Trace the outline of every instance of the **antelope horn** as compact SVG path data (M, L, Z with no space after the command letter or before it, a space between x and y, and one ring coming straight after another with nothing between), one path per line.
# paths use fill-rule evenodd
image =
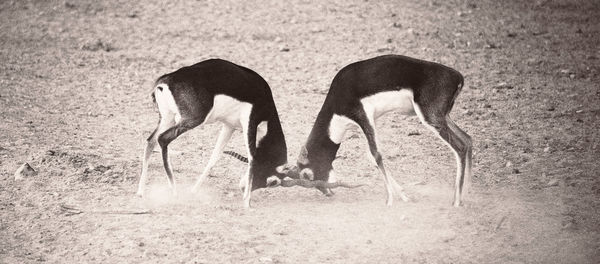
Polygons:
M334 182L332 183L320 180L316 180L296 179L283 179L279 185L279 186L286 187L300 186L306 188L327 188L331 189L339 187L348 188L355 188L360 187L365 185L363 184L358 184L354 185L341 182Z

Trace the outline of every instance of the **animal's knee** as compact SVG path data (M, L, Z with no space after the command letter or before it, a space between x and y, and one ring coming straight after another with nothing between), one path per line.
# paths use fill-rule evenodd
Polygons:
M469 135L465 133L464 132L465 137L465 140L466 146L468 149L472 149L472 137Z
M371 161L373 162L375 166L380 166L378 165L382 164L382 157L380 153L376 150L370 152Z
M175 138L173 130L169 130L163 133L158 136L158 144L159 144L161 148L163 148L167 147L170 142Z

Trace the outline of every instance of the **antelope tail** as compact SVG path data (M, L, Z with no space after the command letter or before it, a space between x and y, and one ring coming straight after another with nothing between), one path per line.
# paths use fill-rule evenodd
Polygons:
M237 153L233 151L225 151L222 153L227 154L245 163L248 163L248 158L245 157L240 154Z

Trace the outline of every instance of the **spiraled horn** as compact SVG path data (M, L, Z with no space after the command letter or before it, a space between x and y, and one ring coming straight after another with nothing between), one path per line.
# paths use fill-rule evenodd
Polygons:
M300 186L306 188L327 188L331 189L340 187L347 188L355 188L360 187L365 185L363 184L358 184L354 185L341 182L332 182L332 183L320 180L295 179L286 179L281 180L279 186L286 187Z

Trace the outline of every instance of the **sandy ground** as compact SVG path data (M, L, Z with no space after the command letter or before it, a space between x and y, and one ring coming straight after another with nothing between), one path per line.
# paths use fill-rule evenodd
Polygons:
M123 1L0 1L0 263L52 262L59 263L447 263L600 263L600 136L600 4L596 1L541 0L537 1L338 1L144 1L144 5ZM453 119L474 138L474 186L463 207L451 208L455 160L450 150L414 118L391 113L378 123L386 167L405 188L414 201L386 207L383 180L365 157L364 136L357 132L348 134L334 165L342 181L367 184L362 188L337 191L334 197L325 197L317 191L300 188L263 189L253 193L253 209L244 210L237 184L246 167L235 159L223 157L199 194L191 194L188 189L207 161L220 126L203 126L185 134L172 144L174 169L182 193L170 197L158 153L152 157L147 198L135 197L144 140L155 127L158 116L149 94L155 77L208 58L223 58L248 67L262 75L271 86L289 146L289 160L294 162L337 70L352 62L391 52L447 64L465 74L465 86L452 112ZM23 162L29 162L39 173L16 182L12 175ZM226 149L243 152L243 143L238 131Z

